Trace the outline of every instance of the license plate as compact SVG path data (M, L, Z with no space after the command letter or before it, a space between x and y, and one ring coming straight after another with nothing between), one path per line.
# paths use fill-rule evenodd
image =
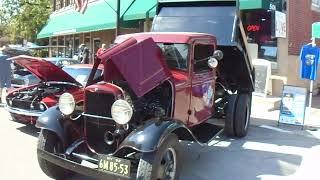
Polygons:
M98 169L120 175L128 177L130 177L130 167L131 163L129 160L117 158L112 156L102 155L104 156L100 156L100 157L98 165Z

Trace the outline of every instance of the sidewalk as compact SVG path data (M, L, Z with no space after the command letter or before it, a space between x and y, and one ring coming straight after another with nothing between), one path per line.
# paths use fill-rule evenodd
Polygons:
M252 110L251 115L253 118L262 119L266 120L267 125L277 125L279 117L279 110L281 98L279 97L265 97L267 98L257 96L253 96L252 106ZM305 126L310 127L315 127L320 128L320 95L316 95L318 96L313 96L312 101L311 116L309 119L306 112ZM253 124L255 123L253 120ZM308 102L308 97L307 100Z

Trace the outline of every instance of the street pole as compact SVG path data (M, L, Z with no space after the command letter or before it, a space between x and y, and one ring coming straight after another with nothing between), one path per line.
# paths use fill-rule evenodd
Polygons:
M308 113L308 120L310 123L311 119L311 113L312 101L313 89L313 85L314 81L312 79L310 82L309 98ZM312 41L312 46L315 47L316 45L315 39L313 36Z
M116 34L115 32L116 38L119 34L120 36L120 0L117 0L117 4L116 15L117 16L116 19Z

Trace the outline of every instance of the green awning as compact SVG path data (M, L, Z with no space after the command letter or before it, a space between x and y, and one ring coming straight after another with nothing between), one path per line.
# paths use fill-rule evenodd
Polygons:
M271 9L275 7L276 7L276 10L281 11L282 9L282 0L240 0L240 8L241 10L252 9L267 9L265 10Z
M47 37L63 35L84 32L96 31L108 29L114 29L116 25L116 13L114 9L116 9L116 0L103 0L105 1L100 1L92 3L89 3L87 8L84 14L79 13L73 9L69 9L68 11L61 13L56 13L51 15L47 23L42 30L38 33L37 38L43 38ZM129 5L134 1L132 0L121 0L121 15L127 10Z
M142 19L155 17L156 11L157 0L134 0L131 6L129 6L128 10L124 13L123 17L122 17L124 21Z

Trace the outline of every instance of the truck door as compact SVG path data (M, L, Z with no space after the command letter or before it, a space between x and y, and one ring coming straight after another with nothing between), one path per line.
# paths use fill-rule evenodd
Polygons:
M198 43L193 46L193 56L191 59L193 66L191 76L191 98L190 109L191 113L190 113L188 125L191 126L198 124L210 118L212 115L214 107L213 108L214 102L214 96L216 76L216 70L209 67L207 63L209 57L213 55L214 50L214 46L211 44L202 44Z

